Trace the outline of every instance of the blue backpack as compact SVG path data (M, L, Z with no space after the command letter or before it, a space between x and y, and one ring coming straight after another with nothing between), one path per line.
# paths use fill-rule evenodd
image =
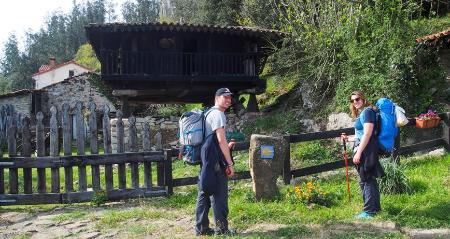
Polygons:
M382 151L390 153L394 150L395 140L398 134L398 129L396 125L395 105L390 99L386 98L380 98L375 104L378 109L376 113L376 121L377 121L375 134L376 134L378 138L379 148Z

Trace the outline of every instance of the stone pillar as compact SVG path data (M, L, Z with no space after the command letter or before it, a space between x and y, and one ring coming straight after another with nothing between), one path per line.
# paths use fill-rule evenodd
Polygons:
M275 137L253 134L250 141L249 160L249 167L253 182L253 190L255 194L255 199L259 200L263 199L270 200L274 199L279 193L279 191L276 183L278 177L282 174L283 168L283 162L286 152L286 143L287 143L283 137Z

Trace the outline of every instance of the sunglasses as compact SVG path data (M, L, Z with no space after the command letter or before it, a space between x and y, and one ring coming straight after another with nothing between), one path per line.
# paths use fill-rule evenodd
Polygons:
M356 98L354 99L350 99L351 104L352 103L358 102L362 99L360 98Z

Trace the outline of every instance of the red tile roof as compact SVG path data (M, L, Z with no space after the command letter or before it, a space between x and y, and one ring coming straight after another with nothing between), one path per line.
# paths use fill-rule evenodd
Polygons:
M56 69L69 64L74 64L86 69L86 70L91 71L93 71L92 70L75 62L76 61L72 60L67 62L54 66L56 67L50 68L50 66L48 65L43 65L40 67L38 72L32 75L32 77L48 72Z
M450 36L450 27L449 29L436 33L432 34L419 38L416 39L416 42L421 43L426 42L439 41Z

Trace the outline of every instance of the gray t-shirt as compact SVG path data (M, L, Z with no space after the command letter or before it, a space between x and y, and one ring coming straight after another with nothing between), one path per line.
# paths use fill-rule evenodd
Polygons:
M226 117L224 113L219 110L215 107L212 107L208 113L206 117L205 124L205 138L214 132L219 128L226 128Z

